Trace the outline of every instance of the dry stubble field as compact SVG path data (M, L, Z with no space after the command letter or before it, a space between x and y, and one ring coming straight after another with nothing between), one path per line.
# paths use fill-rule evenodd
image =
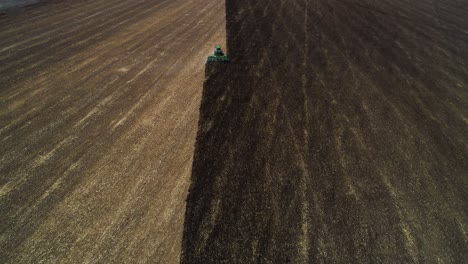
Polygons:
M209 0L118 0L62 0L49 0L44 4L0 17L0 263L82 263L123 262L178 263L181 246L185 201L190 179L193 152L204 73L204 62L216 43L225 45L225 10L223 1Z

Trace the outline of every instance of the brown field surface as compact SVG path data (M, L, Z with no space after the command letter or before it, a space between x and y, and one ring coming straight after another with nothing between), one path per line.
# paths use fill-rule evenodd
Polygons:
M189 186L193 153L204 74L204 62L216 43L225 45L225 9L223 1L209 0L92 0L67 1L49 0L47 4L21 9L0 17L0 263L179 263L186 195Z
M449 0L437 1L381 0L241 0L227 2L227 42L231 63L208 68L204 87L191 184L186 213L182 259L184 263L468 263L468 187L468 5L466 1Z

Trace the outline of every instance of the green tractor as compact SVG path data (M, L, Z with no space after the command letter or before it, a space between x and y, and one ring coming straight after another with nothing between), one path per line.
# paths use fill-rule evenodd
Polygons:
M217 45L214 52L214 56L209 56L207 61L210 62L224 62L224 63L228 62L228 57L225 55L224 54L221 48L221 46Z

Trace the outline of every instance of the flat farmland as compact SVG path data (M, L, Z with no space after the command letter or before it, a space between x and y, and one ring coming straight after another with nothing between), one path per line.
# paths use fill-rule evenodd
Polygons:
M346 0L241 0L226 2L227 42L231 63L207 68L194 158L192 179L186 212L183 246L182 263L466 263L468 259L467 247L468 161L468 6L466 1Z
M192 160L204 74L204 62L216 43L225 46L225 9L223 1L208 0L138 0L58 1L54 0L4 15L0 21L0 263L127 263L131 262L178 263L181 246L185 201L190 180Z

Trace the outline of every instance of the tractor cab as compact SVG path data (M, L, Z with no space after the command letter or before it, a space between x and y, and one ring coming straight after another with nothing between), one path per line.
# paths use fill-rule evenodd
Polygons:
M216 46L214 53L215 56L223 56L224 54L220 46Z

